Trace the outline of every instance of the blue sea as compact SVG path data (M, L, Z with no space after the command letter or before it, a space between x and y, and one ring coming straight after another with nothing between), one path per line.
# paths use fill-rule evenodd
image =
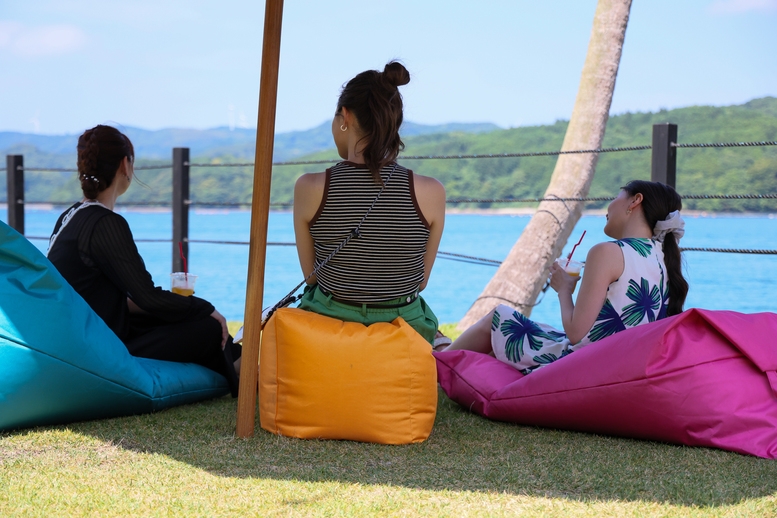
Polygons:
M713 309L727 309L743 312L777 312L777 255L754 255L702 252L685 252L685 273L690 285L686 306ZM248 246L191 243L189 249L189 271L199 276L196 288L197 295L211 301L228 320L243 321L248 259ZM498 260L503 260L531 218L527 215L448 214L440 250ZM686 231L681 246L752 249L777 249L777 214L733 216L717 214L686 216ZM436 262L429 284L423 295L443 323L456 322L462 317L496 271L496 267L449 260L440 257ZM190 215L190 240L249 241L250 211L193 209ZM270 246L267 251L264 299L266 307L274 303L303 279L294 246ZM119 207L117 211L127 219L136 239L171 239L172 217L169 211L132 210ZM139 243L138 247L149 271L158 285L169 288L173 245L169 243ZM574 254L581 261L591 246L608 238L601 232L605 222L604 215L588 215L581 218L570 239L575 242L585 229L586 237ZM27 236L49 236L61 211L28 208L25 216ZM291 213L274 211L270 216L268 241L292 243L294 239ZM532 312L532 319L561 327L556 293L549 290L546 297ZM48 242L33 240L44 253ZM7 222L5 209L0 209L0 219ZM571 242L565 249L565 255L571 248Z

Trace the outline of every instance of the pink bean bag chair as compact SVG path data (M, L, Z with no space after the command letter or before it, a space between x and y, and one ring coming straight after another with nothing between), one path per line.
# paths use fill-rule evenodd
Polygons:
M713 447L772 459L777 458L777 313L743 314L734 312L691 309L681 314L621 332L579 350L526 376L488 355L466 351L436 352L439 383L449 397L471 411L494 420L690 445Z

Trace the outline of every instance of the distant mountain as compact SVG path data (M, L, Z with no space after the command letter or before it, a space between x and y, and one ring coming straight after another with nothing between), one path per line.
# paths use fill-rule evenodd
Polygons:
M10 154L21 154L23 149L28 151L33 149L48 154L70 154L75 152L75 147L77 140L77 135L43 135L15 132L0 132L0 151L3 155Z
M765 97L735 106L694 106L650 113L625 113L609 117L602 148L651 145L653 124L670 122L678 125L678 141L682 143L699 143L761 141L777 141L777 97ZM532 198L541 196L547 188L557 160L556 156L446 160L404 160L400 154L399 161L417 173L436 178L442 182L449 198ZM681 194L777 194L777 146L677 149L677 188ZM407 138L405 155L481 155L551 151L560 149L567 129L567 120L548 125L523 127L494 131L487 134L458 133L422 135ZM589 195L593 197L617 196L618 188L633 179L651 179L651 150L601 153ZM777 199L721 200L689 200L683 202L683 208L727 212L777 212ZM301 173L323 170L323 165L274 167L271 199L279 204L292 201L295 180ZM304 157L309 160L331 158L332 150ZM248 200L250 195L235 189L227 195ZM587 204L586 208L604 208L608 201ZM503 207L507 205L484 202L470 206ZM203 188L199 193L204 201L209 194ZM208 174L217 175L216 168L209 168ZM515 207L527 207L532 205L521 203Z
M331 122L327 121L316 127L309 130L284 133L277 134L275 140L274 161L283 161L320 151L329 150L334 148L331 131ZM485 133L501 129L493 123L452 123L440 125L426 125L405 121L399 134L404 138L412 137L421 135L444 134L455 132L474 134ZM254 143L253 136L250 145L250 157L253 158ZM226 152L225 155L244 156L233 152Z
M190 147L192 156L206 158L229 157L252 160L254 156L256 130L221 127L205 130L179 129L172 128L153 131L130 127L121 129L132 140L138 159L171 159L172 147ZM279 161L291 159L312 153L333 148L330 122L325 122L309 130L280 133L275 136L274 160ZM74 156L78 135L42 135L14 132L0 132L0 154L15 154L24 151L28 154L32 147L45 154L61 154ZM497 125L486 123L452 123L440 125L424 125L407 121L402 128L401 134L405 137L456 132L474 134L483 133L500 129Z
M407 148L398 160L418 173L437 178L445 187L449 198L535 198L545 193L556 162L557 156L447 160L403 159L403 156L494 154L560 150L568 124L565 120L554 124L498 130L492 125L460 125L424 126L408 123L403 131ZM137 144L138 165L147 165L154 145L158 147L157 163L170 164L170 147L177 145L190 146L194 160L211 163L211 167L193 167L191 171L191 199L200 203L246 203L251 201L253 168L225 165L253 161L254 131L218 128L209 131L168 130L149 132L131 129L126 131ZM734 106L694 106L650 113L626 113L610 117L602 147L651 145L653 124L670 122L678 124L678 140L682 143L777 141L777 98L767 97ZM777 146L677 149L677 189L682 194L777 194ZM643 150L601 154L589 195L596 197L616 196L618 188L633 179L650 179L651 151ZM280 134L275 138L278 157L328 160L337 157L331 139L331 126L328 122L310 130ZM68 203L82 196L73 172L25 171L27 200ZM152 203L169 204L171 199L171 169L141 171L137 178L148 186L137 185L122 198L123 204ZM74 155L58 153L54 137L31 136L38 139L26 144L16 143L14 149L23 154L26 167L75 167ZM732 212L753 211L774 213L777 209L777 199L712 200L685 199L682 206L687 209ZM274 203L288 203L292 200L295 181L301 173L324 170L325 164L273 167L271 199ZM5 201L5 172L0 170L0 202ZM586 204L587 208L605 207L607 201ZM0 133L0 150L5 146L7 135ZM488 207L492 203L480 202L469 206ZM51 145L45 152L37 146Z

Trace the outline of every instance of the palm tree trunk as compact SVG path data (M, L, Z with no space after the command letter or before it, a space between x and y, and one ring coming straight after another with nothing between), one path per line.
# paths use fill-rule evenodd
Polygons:
M499 269L459 324L459 329L466 329L500 303L509 303L525 315L530 315L533 305L547 277L550 265L560 254L582 212L583 202L540 202L537 211ZM591 37L575 104L561 150L599 149L603 140L629 16L631 0L599 0L594 19ZM599 154L572 154L559 156L544 198L570 198L587 196L594 174Z

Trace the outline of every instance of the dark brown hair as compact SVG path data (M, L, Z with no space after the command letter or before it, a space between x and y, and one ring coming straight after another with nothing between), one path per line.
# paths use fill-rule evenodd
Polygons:
M398 87L410 82L410 74L401 63L394 61L387 63L383 72L368 70L357 75L343 87L337 106L337 113L344 107L354 114L363 133L362 140L367 141L362 153L364 159L376 183L381 183L380 170L387 164L395 160L400 150L404 150L404 144L399 135L399 130L403 120L403 103Z
M132 162L134 158L134 148L130 140L122 133L114 127L103 125L99 125L91 129L87 130L79 137L77 146L78 158L77 167L82 190L86 199L95 199L99 193L110 186L123 159L127 156Z
M628 183L623 189L631 196L640 193L643 197L642 206L644 215L649 227L653 229L658 221L664 221L671 212L682 209L682 199L672 187L658 182L636 180ZM669 302L667 310L667 316L682 313L689 286L682 273L681 254L675 233L666 233L663 243L664 260L667 268L667 286L669 293Z

